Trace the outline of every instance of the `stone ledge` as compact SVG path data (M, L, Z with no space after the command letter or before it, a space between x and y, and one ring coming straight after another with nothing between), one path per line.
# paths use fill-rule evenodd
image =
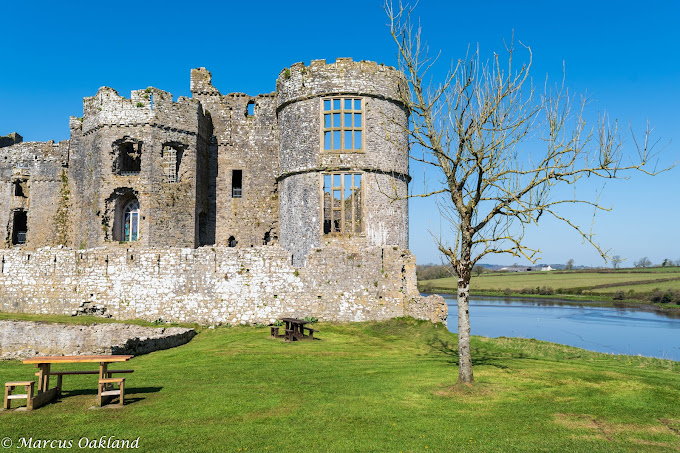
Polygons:
M173 327L169 328L159 328L113 323L109 324L75 325L56 323L24 321L0 321L0 359L23 359L38 355L78 355L123 354L139 355L183 345L191 340L196 334L194 329Z

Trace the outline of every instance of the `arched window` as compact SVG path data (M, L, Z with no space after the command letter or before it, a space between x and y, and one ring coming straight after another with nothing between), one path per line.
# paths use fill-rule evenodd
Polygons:
M237 243L237 242L234 236L230 236L228 240L228 247L236 247Z
M139 203L136 199L129 202L126 206L123 213L122 235L123 241L128 242L135 241L138 239L139 231Z

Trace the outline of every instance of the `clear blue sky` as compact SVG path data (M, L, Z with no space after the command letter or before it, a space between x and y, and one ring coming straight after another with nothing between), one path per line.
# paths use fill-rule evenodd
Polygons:
M189 70L203 65L213 73L214 84L222 93L241 92L252 94L275 91L275 79L280 70L295 62L323 58L350 57L394 64L395 54L380 1L347 0L343 2L145 2L141 1L95 2L9 2L3 6L0 47L4 67L0 73L0 136L17 130L28 141L61 140L68 139L68 116L82 116L82 97L94 95L100 86L111 86L127 97L131 90L153 86L172 92L175 96L189 95ZM498 50L511 34L533 49L535 80L542 81L546 74L558 80L565 61L567 84L575 91L588 93L595 101L590 112L604 110L641 131L648 118L663 143L675 139L665 150L664 164L678 159L680 146L680 26L680 1L572 1L568 2L516 1L465 2L421 0L418 9L424 33L432 49L443 49L443 60L463 57L468 45L479 43L483 55ZM631 262L647 255L656 264L665 258L680 259L680 168L656 178L635 175L630 181L609 183L600 200L614 211L597 216L595 227L603 244ZM563 263L572 257L577 264L600 265L603 261L570 230L549 221L528 233L527 243L543 250L542 262ZM431 201L411 200L411 247L421 263L440 261L428 230L438 230L440 221ZM592 211L579 209L570 214L579 224L590 225ZM523 262L512 257L496 257L486 262L504 263ZM413 166L415 185L423 172Z

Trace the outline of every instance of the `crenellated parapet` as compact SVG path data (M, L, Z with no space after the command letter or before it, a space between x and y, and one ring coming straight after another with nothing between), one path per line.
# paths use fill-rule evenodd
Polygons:
M119 95L117 91L108 87L101 87L95 96L83 98L83 115L81 130L85 136L103 127L124 126L128 127L143 126L150 126L196 135L195 127L188 127L196 123L197 114L200 110L200 104L198 100L185 97L181 97L175 102L171 93L151 87L141 90L133 90L129 99ZM71 123L72 130L78 124Z
M311 64L307 66L303 63L295 63L289 68L284 68L280 73L277 81L278 103L279 109L291 102L318 96L352 94L376 97L401 102L402 95L406 93L408 88L403 73L392 67L370 61L355 62L350 58L339 58L333 63L326 64L326 60L312 60Z
M7 168L10 166L22 168L29 168L44 163L55 164L59 166L66 166L68 162L69 152L69 141L54 142L53 140L46 142L23 142L0 149L0 160L7 164L2 168Z

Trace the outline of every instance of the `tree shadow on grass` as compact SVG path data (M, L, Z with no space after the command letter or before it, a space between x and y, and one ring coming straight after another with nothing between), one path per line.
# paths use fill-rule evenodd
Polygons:
M445 341L440 338L434 338L427 342L428 346L434 351L444 355L448 358L448 363L458 366L459 362L458 348L458 344L453 342ZM502 369L508 369L509 367L498 362L505 358L489 354L487 350L471 347L472 366L487 365Z

